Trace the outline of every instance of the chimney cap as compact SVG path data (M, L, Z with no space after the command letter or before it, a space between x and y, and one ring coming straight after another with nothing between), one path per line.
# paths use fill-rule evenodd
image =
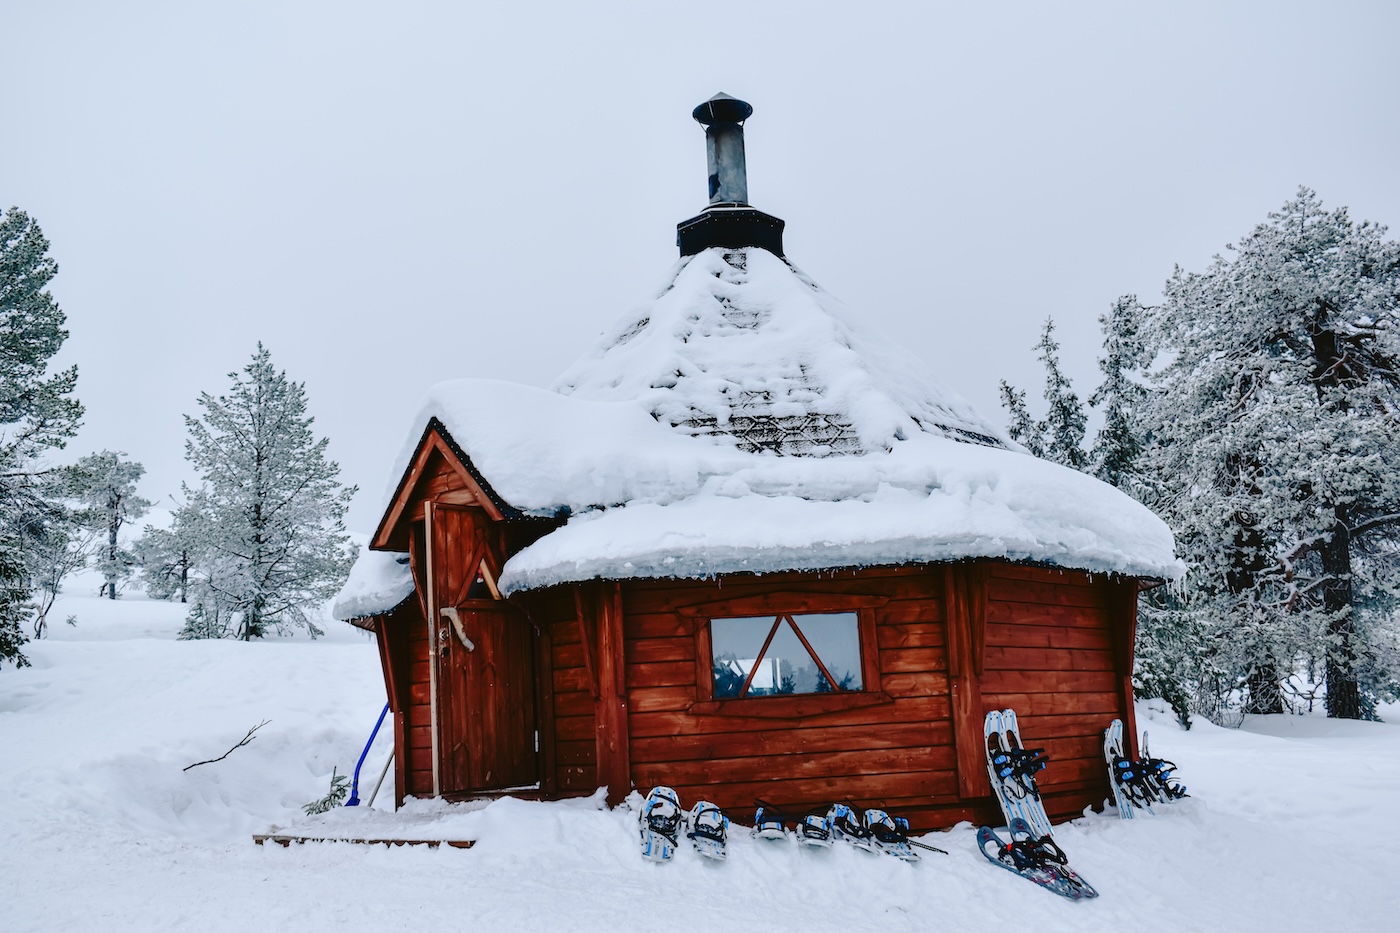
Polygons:
M695 120L704 125L708 126L720 123L741 123L754 113L752 106L746 102L721 92L693 109L692 115Z

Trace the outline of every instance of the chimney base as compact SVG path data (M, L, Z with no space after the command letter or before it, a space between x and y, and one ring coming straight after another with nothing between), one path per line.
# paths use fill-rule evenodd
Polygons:
M740 248L745 247L756 247L764 249L779 257L783 256L782 236L785 225L783 220L748 206L735 204L711 207L697 216L677 224L677 243L682 257L694 255L710 247Z

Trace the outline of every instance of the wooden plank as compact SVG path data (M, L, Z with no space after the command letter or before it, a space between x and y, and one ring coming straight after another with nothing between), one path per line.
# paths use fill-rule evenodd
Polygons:
M1111 619L1114 642L1115 669L1119 679L1119 689L1122 705L1120 710L1123 724L1125 754L1135 759L1138 755L1138 734L1135 716L1135 700L1132 680L1137 620L1138 592L1138 583L1135 579L1121 578L1107 585L1110 591L1111 605Z
M538 737L540 756L540 788L546 797L555 797L558 792L558 743L555 727L555 709L553 681L553 648L550 625L543 625L538 628L535 640L536 654L536 668L534 680L536 708L539 712Z
M571 691L561 692L555 691L554 696L554 713L556 717L586 716L592 719L595 709L595 700L589 693L582 691Z
M556 743L555 759L558 764L575 766L580 765L596 765L596 745L593 741L583 740L581 741L563 741Z
M882 801L898 798L938 798L950 802L958 800L956 771L926 771L864 775L830 775L792 779L710 783L701 772L688 776L681 768L672 772L657 770L654 783L665 783L677 790L681 800L710 799L721 807L740 813L758 798L798 808L852 799L863 801Z
M878 611L878 618L881 624L934 624L942 622L944 618L944 606L942 597L929 595L922 598L902 598L893 600ZM939 625L938 632L943 631Z
M883 673L945 672L947 668L946 654L942 648L907 648L903 649L885 649L880 652L880 665Z
M989 623L987 627L987 644L989 649L993 647L1041 647L1071 649L1112 650L1112 639L1107 627L1099 628L1022 624Z
M593 793L598 787L597 770L595 766L565 766L560 769L560 785L562 790L582 794Z
M975 566L948 565L945 570L946 629L948 637L948 689L951 709L958 791L963 798L979 798L991 793L985 762L986 749L982 728L983 707L982 664L987 601L985 597L986 575Z
M555 668L553 675L553 683L556 693L578 692L592 693L594 685L585 669L581 667L573 667L571 668Z
M944 627L943 621L907 623L895 625L882 622L876 626L877 643L881 650L893 648L941 648L945 646Z
M589 624L593 620L585 610L581 585L576 584L571 587L575 610L576 630L578 634L578 655L587 676L587 684L589 692L596 701L600 695L600 686L597 660L595 654L595 648L597 641L595 626ZM560 662L557 667L575 667L580 665L574 664L567 664Z
M992 562L988 562L987 567L991 576L1003 580L1021 581L1062 586L1068 585L1090 587L1097 587L1102 577L1096 577L1086 572Z
M800 729L874 725L905 722L924 722L941 723L949 720L949 705L946 697L917 697L896 699L890 704L843 711L802 719L780 720L741 716L693 716L684 710L639 711L634 698L629 719L629 730L633 738L676 735L694 735L783 728Z
M401 710L393 715L394 737L394 768L395 807L396 811L402 807L408 792L407 770L408 748L405 737L405 712Z
M849 710L869 707L891 705L895 700L886 693L875 691L842 691L831 693L734 698L717 701L698 701L687 708L691 716L706 716L758 718L773 721L787 721L822 718Z
M672 686L668 687L640 688L632 691L628 697L628 705L632 712L651 712L667 710L680 711L686 710L696 699L695 687L684 687Z
M668 686L695 685L696 669L694 660L626 664L625 669L625 683L628 688L663 687Z
M409 744L405 747L415 749L421 748L426 749L431 749L431 734L429 725L425 723L420 725L415 725L408 730L407 740Z
M628 642L628 661L641 663L675 661L694 661L696 653L694 640L689 638L657 638L632 640Z
M987 670L1054 671L1112 671L1116 668L1113 655L1109 650L1068 649L1033 647L1013 647L991 646L987 648Z
M987 613L987 623L1062 626L1097 628L1108 628L1108 609L1100 607L1066 606L1041 603L994 599L989 601Z
M624 611L622 585L616 581L597 585L596 620L598 639L597 671L599 696L596 717L597 755L597 771L599 780L608 787L609 804L616 806L627 796L631 788L627 719L628 697L625 680L624 647Z
M949 693L949 677L941 673L903 673L899 674L881 675L881 690L894 697L944 695Z
M1116 689L1096 692L1072 693L1034 693L990 692L984 693L984 701L987 709L1014 708L1020 717L1027 715L1068 715L1109 714L1110 719L1119 712L1121 704L1121 695Z
M952 745L951 728L947 722L902 722L869 726L820 727L799 729L787 728L633 738L631 748L634 766L639 762L655 762L749 756L761 753L776 756L822 752L899 748L923 748Z
M591 666L585 660L587 654L582 643L575 640L573 644L552 645L552 662L555 669L562 669L579 668L591 673Z
M1089 671L1079 672L1045 671L987 670L982 679L983 693L1064 693L1071 692L1088 693L1111 692L1120 688L1119 678L1111 671Z
M683 616L704 618L760 616L783 614L798 614L806 612L837 612L880 607L889 602L890 597L882 595L850 594L815 588L801 591L767 590L741 595L725 595L695 603L677 606L676 611Z
M300 844L311 843L336 843L370 845L383 845L387 847L416 846L435 848L445 845L452 848L467 849L474 845L474 840L433 840L390 838L351 838L278 834L256 834L252 837L255 844L260 845L269 842L280 845L285 848L294 843Z
M624 632L629 642L642 639L665 638L692 638L694 628L694 621L680 616L672 612L660 613L629 613L624 624Z
M761 776L770 781L828 777L840 775L865 776L881 774L953 770L955 756L950 746L933 746L924 748L873 749L773 756L762 754L744 757L675 762L633 762L633 774L639 786L647 787L666 782L727 784Z
M989 580L988 598L992 601L1010 601L1052 605L1106 609L1108 605L1107 595L1098 587L1065 586L1058 583L1010 580L994 577Z
M556 716L555 723L555 731L556 739L561 742L575 740L595 740L596 734L596 725L594 716Z

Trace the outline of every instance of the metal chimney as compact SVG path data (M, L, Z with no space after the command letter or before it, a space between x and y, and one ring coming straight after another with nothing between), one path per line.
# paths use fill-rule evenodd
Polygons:
M709 173L709 200L711 204L747 204L746 163L742 123L754 112L751 105L721 92L692 111L693 118L706 127L706 144Z
M739 248L760 247L782 257L782 233L785 225L782 220L750 207L748 201L743 123L753 114L753 108L748 103L721 92L692 110L693 118L706 127L709 205L703 213L677 225L677 242L682 256L693 255L711 247Z

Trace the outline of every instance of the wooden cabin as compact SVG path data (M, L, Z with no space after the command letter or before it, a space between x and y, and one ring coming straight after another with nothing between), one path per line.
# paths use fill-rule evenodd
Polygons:
M711 206L678 226L682 260L665 292L609 330L549 391L484 380L458 380L435 387L409 432L379 526L337 604L337 615L376 633L394 726L396 797L585 796L606 785L610 802L661 783L675 787L686 807L702 797L740 814L758 798L796 810L841 801L884 806L925 829L996 818L984 760L983 714L1012 706L1028 744L1046 747L1052 763L1040 778L1051 818L1067 819L1108 798L1101 731L1117 716L1134 736L1131 674L1138 589L1179 573L1170 532L1144 507L1091 477L1031 457L954 394L928 380L919 361L878 338L782 255L782 222L747 205L741 129L752 108L722 95L695 109L709 141Z

